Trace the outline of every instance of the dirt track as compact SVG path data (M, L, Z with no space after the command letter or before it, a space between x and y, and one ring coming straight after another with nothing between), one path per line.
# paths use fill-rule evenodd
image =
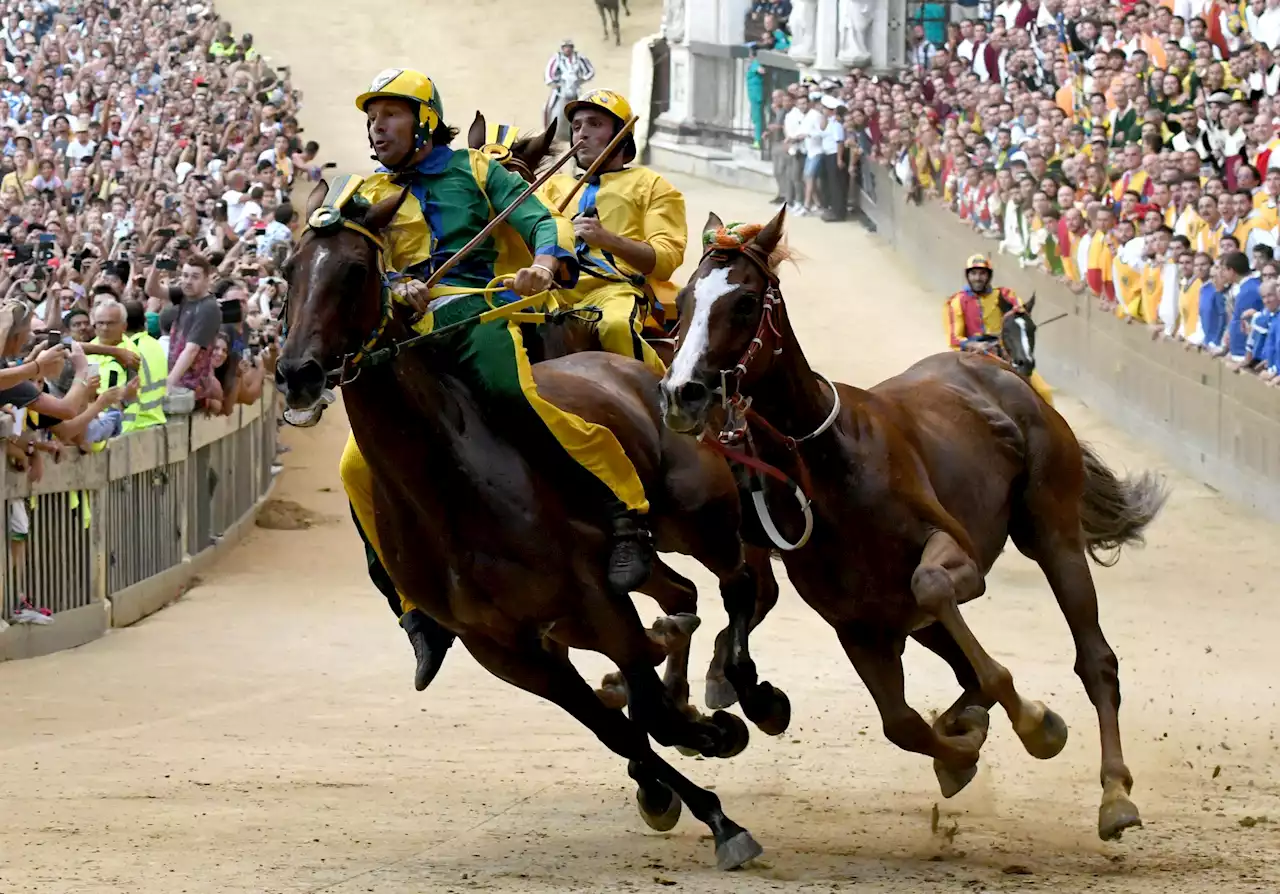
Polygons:
M1024 754L1003 717L996 714L980 777L960 798L942 804L939 833L929 827L938 791L927 761L885 743L873 707L831 635L790 590L755 641L758 663L793 698L794 727L780 740L756 735L746 753L729 762L679 760L697 782L715 786L730 814L761 840L767 857L744 873L717 875L704 828L688 817L668 836L649 834L636 817L624 765L559 710L496 682L458 648L428 694L412 691L410 648L368 580L335 474L346 425L332 412L320 429L294 433L278 497L296 501L322 518L311 530L258 531L180 604L78 651L0 666L0 893L467 892L632 891L671 885L687 891L1105 891L1110 892L1275 891L1280 885L1280 766L1275 549L1280 533L1183 476L1147 547L1098 575L1105 630L1121 659L1126 753L1147 827L1113 846L1095 839L1098 751L1095 717L1073 673L1071 640L1038 569L1015 554L1000 560L986 598L965 609L975 629L1029 697L1044 698L1071 723L1071 740L1059 759L1039 764ZM582 26L541 25L532 5L511 2L400 7L394 30L335 0L233 1L220 7L279 62L289 61L308 96L307 129L345 166L362 166L361 125L349 99L378 69L415 60L438 76L451 117L465 125L478 102L495 117L532 124L542 97L537 72L563 30L573 34L602 71L596 83L626 87L627 50L601 49L590 3L572 0ZM787 299L811 362L832 377L863 384L888 376L940 344L938 303L911 278L909 267L855 227L799 220L791 238L807 259L783 276ZM1078 403L1064 398L1061 407L1078 431L1121 468L1159 466L1157 455L1117 435ZM760 219L767 209L758 197L681 179L695 229L713 208L727 219ZM921 710L949 705L956 685L940 662L913 647L908 654L909 698ZM655 2L634 2L624 39L634 39L656 23ZM473 48L431 36L437 28L502 53L487 74ZM703 617L714 630L724 618L706 585ZM305 32L277 13L306 10ZM696 670L710 657L705 638L694 651ZM581 664L594 679L605 667L588 656ZM680 566L705 586L706 574Z

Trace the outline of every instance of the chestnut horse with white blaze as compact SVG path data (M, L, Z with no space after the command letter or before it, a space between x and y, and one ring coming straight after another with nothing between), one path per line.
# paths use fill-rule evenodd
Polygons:
M795 547L781 556L796 591L832 626L881 713L885 735L901 748L931 756L944 796L951 797L972 779L988 727L988 708L999 702L1029 754L1047 760L1065 746L1068 729L1057 713L1017 692L1012 675L985 651L958 608L985 592L985 576L1009 540L1044 572L1075 640L1078 673L1098 715L1102 754L1099 834L1105 841L1142 822L1129 795L1133 780L1123 758L1118 719L1120 700L1117 659L1102 633L1088 557L1106 565L1123 545L1136 544L1165 501L1164 482L1152 473L1120 479L1090 448L1079 443L1067 422L1005 363L982 355L952 352L925 358L903 373L867 390L830 382L810 368L792 329L778 281L785 213L780 211L766 226L725 226L712 214L704 231L705 254L682 294L675 359L662 384L665 420L675 431L702 431L711 412L725 406L729 419L720 441L745 445L725 451L780 471L807 491L813 527L806 541L793 494L774 495L761 483L760 515L765 527L791 533ZM902 652L910 635L950 663L965 692L931 725L905 702Z

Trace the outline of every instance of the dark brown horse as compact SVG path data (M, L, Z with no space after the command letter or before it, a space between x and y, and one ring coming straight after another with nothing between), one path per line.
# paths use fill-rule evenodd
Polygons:
M731 756L746 746L746 725L725 711L706 718L686 708L653 670L665 651L642 627L632 601L611 595L605 579L606 534L597 513L567 483L571 470L540 460L530 433L506 431L452 372L455 346L449 333L400 349L413 332L395 312L382 271L379 244L405 193L367 208L350 202L321 230L307 230L288 264L288 334L277 369L277 382L290 409L312 408L326 385L341 384L352 431L373 476L378 538L395 588L460 639L475 658L496 676L559 705L593 731L608 748L628 758L642 816L654 829L671 829L683 803L712 830L720 868L735 868L761 852L751 835L724 815L717 796L697 786L652 752L647 737L711 756ZM756 585L739 537L740 505L733 478L719 455L662 425L655 380L640 362L601 353L585 353L538 365L533 373L542 397L612 430L632 458L649 495L656 545L661 551L687 553L718 575L727 606L754 606ZM630 717L604 704L568 661L569 647L599 651L618 667L625 681ZM323 182L312 197L309 221L328 193Z
M1077 672L1098 713L1102 747L1100 837L1113 840L1141 821L1129 794L1133 780L1123 758L1118 719L1118 663L1099 626L1097 600L1087 558L1112 560L1121 546L1137 543L1166 498L1161 480L1150 474L1121 480L1075 436L1065 421L1004 363L987 357L954 352L933 356L869 390L831 383L811 370L791 328L775 270L782 257L783 212L765 226L726 229L713 214L703 237L709 247L683 293L676 358L662 384L666 421L677 431L701 430L714 407L728 406L730 430L741 432L748 452L806 485L816 518L807 545L782 555L789 577L807 603L835 628L843 647L877 704L886 736L901 748L932 756L944 796L952 796L972 779L988 725L987 709L999 701L1028 752L1039 758L1053 758L1065 745L1067 728L1055 712L1017 693L1011 674L984 650L961 616L958 606L984 593L986 574L1009 539L1045 573L1075 639ZM965 692L932 726L905 703L901 654L910 635L950 663ZM799 528L793 501L763 496L761 521L794 532Z

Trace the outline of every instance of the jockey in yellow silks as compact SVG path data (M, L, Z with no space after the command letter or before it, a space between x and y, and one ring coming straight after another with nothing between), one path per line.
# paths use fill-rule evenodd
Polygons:
M456 132L444 124L440 97L429 77L411 70L386 70L355 103L366 116L369 141L382 168L367 180L343 184L352 197L339 196L333 205L340 210L347 201L373 203L410 190L384 235L387 247L384 258L396 299L409 304L422 315L415 327L421 333L471 319L490 307L486 298L500 304L515 298L510 292L495 294L489 284L498 276L511 275L511 291L528 298L554 288L571 289L578 281L579 267L573 229L564 217L533 196L508 217L503 239L484 241L428 292L425 281L437 267L471 240L497 213L511 206L528 184L484 151L448 147ZM539 395L517 323L499 319L464 328L451 364L454 374L484 400L485 411L499 413L533 440L558 443L566 457L563 472L572 485L600 495L606 523L612 531L607 581L621 595L645 583L653 562L651 537L643 519L649 507L638 473L611 431L552 405ZM400 616L418 658L414 686L423 690L438 670L453 636L397 593L382 565L375 518L372 476L352 436L341 460L341 476L359 529L366 542L371 577ZM524 251L499 250L508 239L521 242ZM523 265L518 269L501 269L503 263Z
M637 153L633 137L628 136L577 194L566 212L572 215L582 267L576 288L558 297L576 306L593 305L604 313L597 327L602 346L606 351L640 359L658 376L665 374L665 366L640 336L648 313L674 308L675 289L668 282L683 260L687 239L684 197L662 176L644 167L629 165ZM623 96L608 90L596 90L566 105L565 112L572 128L569 141L586 140L575 161L586 171L631 116L631 108ZM541 192L548 204L559 205L578 182L571 175L555 175Z
M992 286L993 266L985 255L972 255L966 262L965 274L968 285L948 299L944 308L944 320L947 330L950 347L955 350L988 351L998 346L1006 312L1024 311L1023 303L1010 288ZM1028 378L1029 385L1052 406L1052 389L1034 369Z

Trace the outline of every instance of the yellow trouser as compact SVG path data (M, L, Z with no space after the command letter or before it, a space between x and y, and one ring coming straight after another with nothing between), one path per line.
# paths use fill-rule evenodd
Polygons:
M1053 398L1053 390L1044 379L1040 376L1039 372L1034 370L1028 379L1029 385L1052 407L1054 403Z
M648 344L640 338L646 314L646 299L631 284L608 282L576 300L576 306L590 305L599 308L603 315L596 328L602 348L607 352L640 360L659 377L665 375L666 369L662 361Z
M349 434L340 462L340 476L347 496L357 520L369 544L385 568L385 560L379 545L373 502L373 485L371 472L360 452L353 434ZM403 613L417 607L402 594L399 594Z

